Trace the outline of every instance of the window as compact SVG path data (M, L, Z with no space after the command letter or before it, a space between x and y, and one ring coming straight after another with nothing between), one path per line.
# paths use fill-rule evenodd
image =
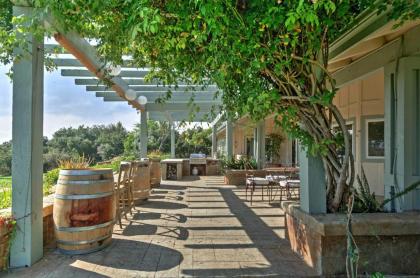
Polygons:
M246 140L245 144L246 148L246 155L249 157L253 157L254 155L254 138L252 137L246 137L246 139L244 140Z
M367 158L384 158L384 151L385 147L384 140L384 119L367 119L366 122L366 154Z
M274 155L272 149L273 151L274 143L271 137L265 137L265 146L266 162L273 162L273 157Z
M218 139L217 142L217 149L218 157L220 157L220 156L225 154L226 152L226 146L225 141L226 143L225 139Z

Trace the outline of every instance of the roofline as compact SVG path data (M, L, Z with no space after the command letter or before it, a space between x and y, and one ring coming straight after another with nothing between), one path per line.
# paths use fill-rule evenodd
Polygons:
M331 44L329 54L329 58L330 60L334 58L354 45L362 40L366 37L385 25L389 22L388 15L391 9L388 9L380 14L379 15L377 10L371 11L372 10L367 10L362 13L357 17L356 22L353 27L348 30L344 33Z

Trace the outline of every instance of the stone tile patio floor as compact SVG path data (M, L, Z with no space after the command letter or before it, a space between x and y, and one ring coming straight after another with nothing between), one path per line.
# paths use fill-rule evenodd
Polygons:
M259 190L254 197L254 201L252 207L245 199L244 188L223 185L223 177L202 177L198 181L191 178L181 181L166 181L158 188L154 189L150 199L142 205L136 207L136 212L124 222L122 230L115 226L112 245L101 251L87 255L69 256L63 255L55 250L47 250L43 259L30 268L11 271L7 276L14 277L193 277L254 277L258 276L271 277L296 277L315 276L314 272L296 255L292 252L285 237L284 214L278 206L268 204L267 200L263 202Z

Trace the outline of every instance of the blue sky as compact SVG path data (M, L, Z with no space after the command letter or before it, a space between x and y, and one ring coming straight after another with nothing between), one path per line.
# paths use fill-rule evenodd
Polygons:
M139 122L139 116L136 111L125 103L121 102L103 102L103 100L95 97L94 92L86 92L84 86L76 86L74 83L74 78L61 76L59 71L45 72L44 81L44 135L50 138L53 133L62 127L85 125L89 126L97 124L107 124L121 122L128 130L132 129L135 123ZM5 67L0 65L0 143L11 139L12 135L12 85L9 78L4 74L9 70Z

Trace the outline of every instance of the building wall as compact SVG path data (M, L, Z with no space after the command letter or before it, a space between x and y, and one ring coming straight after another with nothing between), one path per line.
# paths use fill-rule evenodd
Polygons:
M366 156L366 120L374 118L384 118L384 71L381 69L360 80L355 81L341 88L335 97L334 102L342 113L344 118L349 122L353 122L354 141L354 150L356 174L361 172L359 171L363 165L372 192L379 196L384 196L384 159L368 159Z
M234 155L246 155L247 151L246 138L254 138L254 130L256 125L250 119L246 118L242 118L234 123L233 140L233 149ZM292 140L288 138L288 136L282 132L281 128L275 125L273 117L270 117L265 120L265 131L266 137L272 133L279 133L283 135L284 139L283 143L281 145L281 151L280 157L278 161L273 161L273 163L280 163L284 165L292 164ZM220 150L225 143L225 134L224 129L217 134L217 140L218 150Z

